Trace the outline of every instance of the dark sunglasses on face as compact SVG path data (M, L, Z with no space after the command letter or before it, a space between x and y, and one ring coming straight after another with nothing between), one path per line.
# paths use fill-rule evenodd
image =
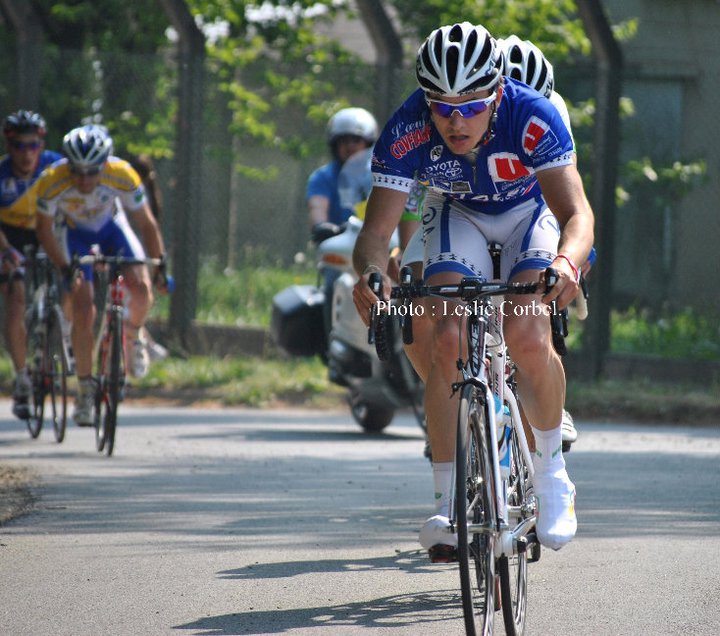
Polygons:
M23 142L14 140L9 142L13 148L17 150L30 150L34 151L39 149L41 146L41 142L37 141L31 142Z
M429 98L425 99L432 112L441 117L449 119L456 110L464 118L471 118L486 111L496 98L496 92L494 92L486 98L459 103L456 104Z
M98 174L101 172L102 166L79 167L70 165L70 169L73 174L79 176L93 176Z

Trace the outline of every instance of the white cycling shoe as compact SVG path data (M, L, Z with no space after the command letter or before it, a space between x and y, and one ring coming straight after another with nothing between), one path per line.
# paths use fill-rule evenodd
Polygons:
M577 520L575 512L575 487L569 478L566 469L562 467L554 472L546 473L535 473L533 480L533 488L537 503L537 512L536 533L540 544L554 550L558 550L571 541L577 532Z
M430 558L433 563L449 563L457 561L457 533L452 531L448 517L441 515L434 515L427 520L420 531L419 537L419 541L422 547L428 550Z
M563 447L563 451L569 450L570 445L576 441L578 436L578 433L571 414L567 410L563 409L562 416L561 427Z

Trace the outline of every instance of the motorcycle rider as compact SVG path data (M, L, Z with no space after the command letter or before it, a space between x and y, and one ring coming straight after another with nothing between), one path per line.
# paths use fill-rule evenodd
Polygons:
M358 153L373 146L378 134L378 125L374 116L364 108L352 107L342 109L331 117L327 126L327 140L333 159L312 172L307 182L306 199L312 240L316 245L339 232L339 226L348 220L355 210L341 206L338 180L342 167L349 158ZM324 315L325 333L329 334L331 326L331 307L333 286L339 274L334 270L323 268L321 272L325 297Z

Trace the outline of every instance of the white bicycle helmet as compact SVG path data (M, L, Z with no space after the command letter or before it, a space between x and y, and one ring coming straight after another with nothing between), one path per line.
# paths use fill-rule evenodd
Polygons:
M370 145L374 144L378 136L378 125L373 115L368 111L363 108L355 107L340 110L330 118L327 128L327 136L328 142L331 146L339 137L347 135L358 136L362 138Z
M72 167L81 171L101 166L109 157L113 148L112 139L104 127L96 125L86 125L74 129L67 133L63 139L62 148L64 153Z
M554 86L554 80L553 67L537 46L527 40L521 40L516 34L504 39L499 39L497 43L505 58L505 75L523 82L547 97L552 93Z
M496 41L483 26L464 22L439 28L432 32L417 51L416 75L421 88L425 91L451 97L456 97L483 90L492 90L501 79L503 68L503 55L498 49Z

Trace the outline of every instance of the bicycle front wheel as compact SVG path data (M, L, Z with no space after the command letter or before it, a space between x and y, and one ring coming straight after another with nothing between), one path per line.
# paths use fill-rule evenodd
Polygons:
M458 554L463 610L467 636L490 636L493 632L495 605L495 558L494 554L497 519L494 505L492 468L487 443L487 420L484 399L475 387L467 384L463 389L460 401L456 445L456 514L458 538ZM477 531L471 531L467 524L472 524Z
M527 604L527 569L528 559L526 542L522 541L514 549L512 555L503 555L498 559L503 617L507 636L520 636L524 633ZM511 527L515 527L529 518L533 514L528 498L529 472L514 430L510 439L510 472L507 487Z
M47 332L45 362L45 385L50 402L55 440L60 443L64 440L67 418L67 366L62 339L60 309L56 308L51 315L47 325Z
M99 452L105 451L106 455L111 456L114 449L118 407L121 396L121 384L124 377L122 320L121 309L112 314L98 363L99 367L98 379L100 384L96 404L96 447Z

